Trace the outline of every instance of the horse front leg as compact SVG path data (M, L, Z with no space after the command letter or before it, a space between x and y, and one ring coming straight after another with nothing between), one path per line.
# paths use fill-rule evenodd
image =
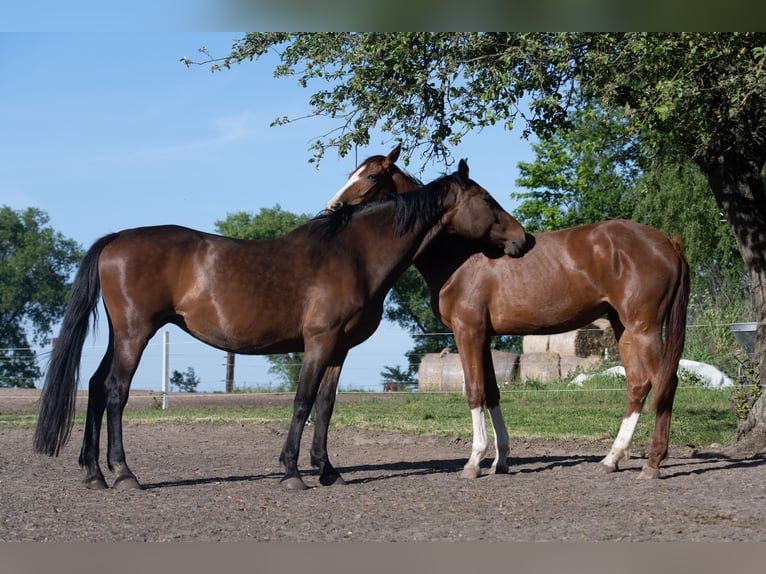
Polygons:
M487 339L482 347L483 351L483 357L482 368L486 407L489 412L494 434L496 455L491 468L491 474L508 474L508 458L510 454L510 442L508 433L500 405L500 393L496 377L489 341Z
M329 430L329 424L334 408L340 374L342 366L342 361L336 366L331 366L326 369L324 376L320 385L316 401L316 421L310 454L312 466L317 467L320 472L319 482L324 486L339 484L346 484L343 478L330 462L327 450L327 438Z
M607 472L614 472L619 470L619 464L630 459L630 445L642 411L645 400L651 388L651 383L644 363L648 358L642 350L644 346L629 331L625 331L619 339L620 354L625 368L627 401L626 410L617 435L610 450L601 462L602 468Z
M489 449L489 443L485 421L485 407L489 406L493 424L500 424L503 430L500 434L496 433L496 440L500 435L496 458L493 465L493 472L507 472L508 439L502 415L499 411L499 391L496 383L486 331L455 324L454 332L463 371L465 390L471 414L473 438L471 454L461 473L462 478L476 478L481 475L480 464ZM491 404L488 403L487 388L490 389Z
M284 472L281 483L288 490L304 490L308 488L303 481L298 469L298 461L303 430L316 400L318 389L327 367L336 338L330 337L325 333L325 340L305 341L305 351L300 373L299 381L293 405L293 415L279 460ZM318 425L325 423L318 420L324 415L317 412Z

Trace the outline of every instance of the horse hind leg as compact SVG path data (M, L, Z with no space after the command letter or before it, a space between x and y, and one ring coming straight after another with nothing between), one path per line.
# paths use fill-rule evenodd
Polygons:
M120 490L142 489L140 483L127 465L123 441L123 426L122 422L123 412L128 400L130 384L141 355L150 336L144 338L140 337L131 338L139 343L125 345L121 353L116 353L109 375L105 382L105 405L107 417L107 437L108 441L107 454L108 469L116 476L112 488Z
M96 490L107 489L107 484L98 462L100 447L100 436L103 417L106 406L104 392L104 383L110 369L112 358L112 350L110 345L95 374L90 379L89 386L88 401L83 439L79 460L79 465L86 470L86 476L83 482L87 488Z
M659 478L660 474L659 467L660 463L668 457L669 436L673 402L678 382L677 373L673 372L669 381L661 381L655 387L654 392L658 393L664 384L670 385L663 394L662 398L656 406L654 431L647 461L638 478L647 479Z

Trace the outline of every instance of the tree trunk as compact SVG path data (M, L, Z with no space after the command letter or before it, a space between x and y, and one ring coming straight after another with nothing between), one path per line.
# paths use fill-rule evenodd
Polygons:
M734 152L729 152L716 157L698 162L709 182L718 204L732 229L749 273L757 325L755 351L753 359L756 381L762 392L766 379L766 197L762 175L764 160L748 158ZM736 443L732 450L739 454L750 454L766 452L766 393L761 393L747 417L739 426Z

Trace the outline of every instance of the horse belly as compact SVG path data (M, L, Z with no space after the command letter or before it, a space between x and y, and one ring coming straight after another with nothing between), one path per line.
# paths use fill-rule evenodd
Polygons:
M276 321L264 308L264 313L242 312L222 313L211 306L206 307L201 305L196 307L192 313L180 313L181 320L177 324L194 337L212 346L228 351L243 354L266 354L292 352L299 352L303 350L303 343L300 330L291 326L292 321L285 318Z
M462 269L452 277L440 294L439 309L444 323L453 328L458 322L477 324L488 323L487 328L495 334L509 335L549 334L578 328L605 314L610 309L605 297L590 281L579 281L575 285L572 277L559 273L555 265L530 269L518 260L505 260L503 265L485 266L480 269Z

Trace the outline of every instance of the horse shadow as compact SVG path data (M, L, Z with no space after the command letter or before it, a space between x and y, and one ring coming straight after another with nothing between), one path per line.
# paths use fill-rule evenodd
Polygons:
M346 466L338 469L348 485L368 484L395 479L411 477L420 477L443 474L459 474L466 462L465 458L376 463ZM732 470L766 467L766 457L733 458L724 454L712 453L695 453L693 457L678 459L661 466L662 479L687 477ZM602 460L600 455L549 455L509 458L509 476L542 473L556 469L576 467L585 464L596 465ZM217 476L146 483L142 487L147 490L192 486L241 483L253 483L279 481L282 477L280 470L265 473L224 476ZM481 465L482 473L478 480L492 476L489 472L492 460L486 458ZM634 465L619 471L638 474L642 466L640 458L633 458ZM319 471L313 468L303 471L303 477L318 481Z
M399 478L416 477L443 474L459 474L465 464L466 458L438 459L354 465L338 468L347 484L367 484ZM566 456L515 457L509 459L510 474L536 473L563 467L571 467L590 462L598 462L601 457L594 456L572 455ZM262 474L235 475L229 476L215 476L148 483L142 484L145 490L229 483L250 482L254 483L281 479L283 475L279 470ZM304 478L318 479L319 471L313 468L302 471ZM480 478L491 475L487 472L491 465L491 459L484 459L480 466L483 472ZM356 478L355 475L365 475Z

